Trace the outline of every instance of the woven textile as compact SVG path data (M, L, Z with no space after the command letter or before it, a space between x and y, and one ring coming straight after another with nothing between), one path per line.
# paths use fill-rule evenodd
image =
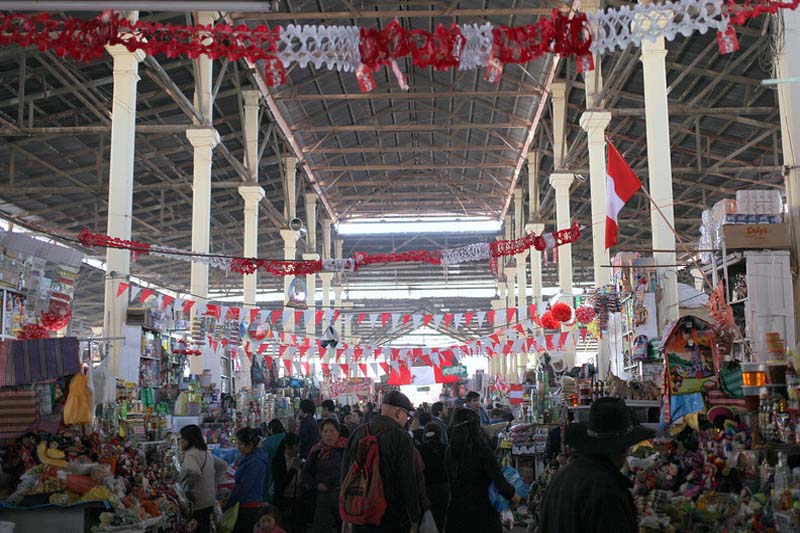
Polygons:
M7 381L6 385L22 385L51 380L64 376L76 374L80 371L79 343L76 337L67 337L54 339L40 339L20 341L12 341L10 358L13 365L13 383Z
M15 438L20 436L27 432L33 425L37 415L35 392L31 389L25 390L7 391L0 395L0 412L2 415L0 418L0 438Z

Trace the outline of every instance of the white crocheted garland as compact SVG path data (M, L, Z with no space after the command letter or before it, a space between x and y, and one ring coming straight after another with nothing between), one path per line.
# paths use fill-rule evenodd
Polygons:
M193 262L204 263L214 268L225 270L230 270L231 264L231 259L219 257L212 257L188 255L186 251L180 249L155 245L151 245L149 249L148 255L168 258L186 262Z
M487 22L481 25L473 24L469 24L460 26L461 33L465 36L466 42L460 56L458 70L462 71L467 70L471 70L485 67L489 61L493 45L493 25Z
M346 258L344 259L323 259L322 266L324 271L337 272L355 272L355 258Z
M445 265L453 265L467 262L471 262L484 260L488 260L490 256L490 248L488 243L474 243L462 247L450 249L445 249L441 251L441 263Z
M360 28L356 26L329 26L295 25L291 24L282 28L277 44L278 55L285 67L289 67L292 62L297 62L303 69L311 62L318 70L324 66L331 70L347 72L352 72L356 70L361 62L359 47L360 39Z
M662 36L671 41L679 34L689 37L696 31L704 34L711 28L724 32L728 25L728 19L722 10L722 0L681 0L674 2L652 3L625 5L617 9L609 9L603 12L592 13L588 15L593 35L591 49L594 54L601 54L618 49L623 50L631 43L638 47L645 38L651 42Z

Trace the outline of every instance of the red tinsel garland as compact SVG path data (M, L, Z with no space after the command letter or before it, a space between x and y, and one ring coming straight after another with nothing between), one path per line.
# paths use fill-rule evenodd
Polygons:
M541 324L545 329L556 330L560 328L561 324L553 315L552 311L547 311L542 315L540 320Z
M540 251L547 249L547 239L542 235L529 234L518 239L508 240L500 240L489 243L490 250L492 257L509 256L519 254L532 247ZM573 243L580 239L581 233L579 225L575 222L570 228L556 231L551 234L554 238L555 246Z
M732 24L739 25L743 25L749 20L757 17L763 14L775 14L781 9L787 9L794 10L800 7L800 0L793 0L789 2L785 2L769 0L746 0L742 3L738 3L734 0L727 0L727 13Z
M572 307L567 304L563 302L557 302L551 306L550 312L554 318L558 321L563 323L567 323L571 321L573 316L573 311Z
M441 252L438 250L414 250L410 251L385 254L374 254L370 255L365 252L356 252L354 256L356 263L356 269L364 265L403 262L422 262L437 265L441 264Z
M78 241L85 247L102 247L119 249L130 250L145 254L149 253L150 245L145 243L108 236L103 234L91 233L88 229L84 228L77 236Z
M204 54L213 59L224 57L233 62L243 57L251 61L265 60L269 69L279 69L279 83L284 75L283 65L276 55L276 43L280 35L281 27L270 29L263 25L251 28L243 24L235 26L224 23L212 25L177 25L148 21L131 22L117 13L104 12L101 16L86 20L69 17L54 19L49 13L33 14L0 14L0 45L36 46L41 51L51 50L61 57L68 55L75 60L86 62L104 56L106 45L122 45L132 52L140 49L150 56L162 54L170 58L182 56L194 58Z

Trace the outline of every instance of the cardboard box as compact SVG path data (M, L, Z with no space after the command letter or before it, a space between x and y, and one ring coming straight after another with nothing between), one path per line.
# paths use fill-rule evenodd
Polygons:
M728 250L737 249L790 249L791 245L790 230L788 224L743 224L739 225L727 225L722 227L725 246Z

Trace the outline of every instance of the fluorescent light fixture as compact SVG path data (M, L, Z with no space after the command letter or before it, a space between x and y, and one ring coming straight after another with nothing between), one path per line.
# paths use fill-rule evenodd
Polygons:
M391 234L420 233L496 233L500 231L502 224L498 219L487 217L413 217L367 218L336 223L336 230L339 235L374 235Z

